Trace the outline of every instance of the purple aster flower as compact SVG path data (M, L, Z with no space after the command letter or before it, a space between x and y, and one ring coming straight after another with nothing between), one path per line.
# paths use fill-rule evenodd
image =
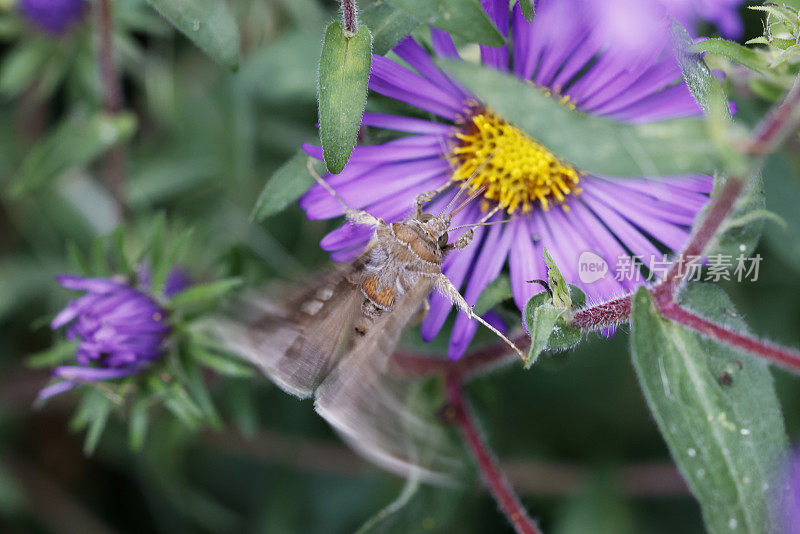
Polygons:
M473 191L485 185L484 197L454 216L453 227L478 222L488 209L503 207L491 220L512 219L506 224L475 228L474 244L445 258L443 271L471 305L508 262L514 299L520 309L540 287L526 280L547 278L542 249L546 247L569 282L581 286L590 302L608 299L631 290L643 281L615 274L618 258L636 255L648 266L650 259L661 259L663 249L678 250L687 239L696 214L706 203L713 184L710 176L696 175L661 178L617 178L586 173L560 160L543 145L478 103L469 93L436 67L430 54L414 39L406 36L393 51L406 64L374 54L370 83L372 91L420 109L429 119L369 112L363 115L362 126L402 132L407 135L381 144L356 146L347 167L339 175L326 175L326 180L351 207L363 209L390 222L407 216L416 194L453 184L426 209L438 214L467 179ZM636 124L702 114L684 82L668 43L659 43L659 48L632 55L598 23L584 0L541 0L532 24L525 19L518 4L509 11L507 0L482 0L482 4L498 29L511 40L503 47L479 46L483 65L508 72L531 83L531 90L545 91L569 107L617 121ZM325 236L320 244L339 262L357 257L371 235L371 229L347 224ZM299 202L311 220L341 216L343 207L320 186L313 187ZM451 359L463 355L476 330L477 324L460 312L453 326L448 352ZM438 334L451 310L451 303L435 293L421 332L426 341ZM586 252L607 266L609 271L595 280L580 283L579 263ZM459 58L459 52L447 32L431 29L433 52L438 57ZM308 155L322 159L321 148L305 144Z
M20 10L33 26L49 34L58 35L63 33L84 16L88 3L84 0L20 0L19 5Z
M75 357L77 365L61 366L54 370L55 376L65 379L42 390L38 396L44 399L67 390L80 383L119 378L137 373L162 354L162 344L171 329L167 324L165 310L148 295L122 282L109 278L87 278L63 274L56 279L64 288L87 292L82 296L73 300L53 319L51 326L53 330L69 325L66 331L66 339L79 341Z

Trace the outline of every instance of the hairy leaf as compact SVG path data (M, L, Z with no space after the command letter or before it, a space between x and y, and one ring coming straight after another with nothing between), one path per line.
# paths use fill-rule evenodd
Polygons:
M391 4L390 0L375 0L363 4L360 13L361 20L370 28L373 38L373 53L382 55L388 52L404 37L408 35L422 23L417 17L406 11L397 8Z
M479 0L386 0L392 5L402 10L426 24L442 29L471 42L475 42L493 46L501 46L506 43L505 39L494 26L481 6Z
M329 171L335 174L341 172L349 159L356 142L367 97L367 86L370 72L372 39L369 29L365 25L361 25L357 34L351 37L346 37L340 22L332 22L326 30L319 67L318 85L319 107L320 135L326 165Z
M746 47L737 43L718 38L713 38L704 40L694 44L693 49L698 52L702 52L720 55L727 57L754 71L764 75L770 75L769 68L769 63L767 57L756 50Z
M251 214L250 218L257 221L261 221L283 210L305 193L313 185L314 180L309 171L308 166L309 156L301 150L284 163L273 175L264 187L258 198Z
M708 531L714 533L748 532L766 534L777 530L770 515L770 507L776 498L775 473L787 455L787 439L771 375L765 363L661 318L655 310L646 289L641 287L634 297L632 317L632 347L633 363L649 406L680 470L700 504ZM735 314L727 296L713 285L692 284L682 294L682 304L699 314L734 330L745 330L745 325Z

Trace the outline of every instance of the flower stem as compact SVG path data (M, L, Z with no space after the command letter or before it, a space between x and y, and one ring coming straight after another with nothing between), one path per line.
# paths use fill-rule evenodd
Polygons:
M448 400L454 412L454 418L493 496L503 512L518 534L540 534L540 530L529 516L501 470L498 463L484 442L464 399L462 388L462 378L459 373L451 372L446 375L446 391Z
M775 364L796 372L800 371L800 351L768 343L727 329L681 307L677 303L672 302L662 305L656 304L661 315L665 318L739 349L762 357Z
M357 34L358 30L357 5L355 0L341 0L342 20L344 31L346 37L351 37Z
M97 33L99 64L99 69L102 83L103 97L103 109L111 115L120 112L123 105L121 84L114 60L113 39L113 26L110 0L100 0L96 3ZM111 148L106 155L105 162L106 185L111 195L114 199L121 214L124 213L124 188L127 180L125 165L126 158L124 145L118 144Z
M583 330L595 330L609 326L615 326L629 321L632 303L632 294L626 294L626 295L592 306L578 310L573 314L572 325Z

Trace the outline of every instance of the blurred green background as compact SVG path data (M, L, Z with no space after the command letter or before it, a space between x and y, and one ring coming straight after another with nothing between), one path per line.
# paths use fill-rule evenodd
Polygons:
M128 451L125 422L113 419L93 457L83 456L81 435L68 431L75 398L67 393L38 410L31 407L37 391L47 383L48 372L26 368L24 356L48 346L53 336L46 324L68 297L53 282L53 274L70 270L66 246L70 241L86 252L94 238L111 231L119 221L107 192L93 177L102 173L102 163L70 171L29 197L13 198L7 187L31 149L67 115L98 108L101 98L92 43L91 15L62 38L50 39L23 25L11 6L3 4L0 21L0 419L0 532L351 533L401 492L402 481L371 466L347 449L306 401L298 401L261 379L208 379L226 427L192 433L165 414L154 423L143 452ZM198 279L241 274L254 283L277 275L295 277L327 261L317 242L334 223L310 222L295 207L256 226L247 217L265 180L305 141L316 137L316 70L322 31L335 12L335 3L312 0L238 0L230 2L241 28L243 59L239 72L228 73L174 31L141 0L115 1L116 43L127 106L139 119L138 131L127 148L129 225L143 227L155 213L166 212L174 227L197 227L191 274ZM528 373L516 364L475 380L467 389L488 441L504 465L528 510L548 533L702 533L700 513L670 462L669 454L645 406L628 357L628 329L623 326L611 341L592 334L577 350L553 357ZM800 237L769 221L759 251L764 258L758 283L727 284L726 288L755 332L782 343L800 346ZM493 501L478 483L459 489L427 489L410 505L407 522L394 526L396 532L511 532ZM799 229L800 178L796 142L770 161L765 175L768 207ZM800 380L775 370L790 437L800 439ZM761 114L768 104L744 92L732 95L740 102L740 120L747 122ZM758 16L747 14L748 37L762 32ZM22 46L42 51L20 59Z

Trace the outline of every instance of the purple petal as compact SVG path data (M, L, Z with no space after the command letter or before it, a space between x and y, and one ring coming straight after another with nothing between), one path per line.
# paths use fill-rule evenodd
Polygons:
M376 92L430 112L450 120L455 120L463 107L458 95L447 93L419 75L385 57L373 54L371 74L368 87Z
M454 129L452 125L420 119L380 113L368 112L364 112L362 119L362 125L412 133L443 135L447 136L452 135ZM322 159L321 146L319 156L317 159Z
M119 378L135 374L143 368L143 365L138 364L127 367L111 369L112 368L95 368L72 366L63 366L57 367L54 371L54 375L70 380L80 382L94 382L104 380Z
M436 55L445 58L460 59L459 54L452 40L452 37L445 31L432 27L430 31L434 51Z
M88 278L75 275L59 275L55 277L58 283L67 289L76 290L82 290L94 293L102 294L128 287L123 284L114 280L107 278Z
M511 245L509 256L510 277L514 299L518 308L524 310L525 305L532 296L544 290L540 285L528 283L527 280L538 279L546 279L547 276L543 261L543 257L540 243L535 242L537 232L534 229L534 218L526 218L510 223L514 227L515 235Z
M394 52L422 75L449 94L453 95L459 102L463 102L468 96L468 93L455 82L446 76L433 62L430 56L412 37L408 36L401 40L393 49Z
M509 22L509 5L507 0L481 0L481 4L484 10L500 33L506 38L508 34ZM508 44L498 47L493 47L481 44L480 47L482 63L502 71L507 71L509 62Z
M37 398L38 401L43 401L61 393L65 392L75 387L75 383L67 380L54 383L44 388L38 393Z

